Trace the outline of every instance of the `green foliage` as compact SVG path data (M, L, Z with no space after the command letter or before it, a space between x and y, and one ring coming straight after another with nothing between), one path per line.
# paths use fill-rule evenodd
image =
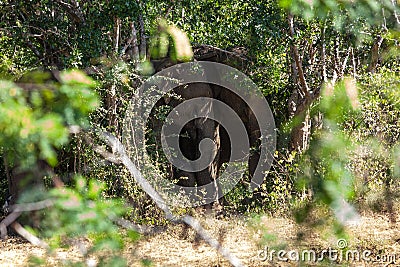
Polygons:
M118 228L112 223L123 214L125 209L119 200L107 199L102 198L101 194L104 189L104 185L94 180L90 180L87 182L85 178L77 176L75 179L75 188L55 188L50 190L49 194L54 200L54 207L49 210L44 221L44 229L46 229L45 235L51 237L51 245L58 248L63 239L69 237L90 236L93 241L92 252L103 249L109 249L112 251L119 251L123 246L123 242L122 238L118 232Z
M23 83L28 81L27 77L23 78L20 84L16 84L9 81L0 81L0 127L2 134L0 137L0 145L4 150L10 162L18 161L23 168L27 168L35 164L38 159L46 160L49 164L54 166L57 162L57 156L54 148L58 148L68 141L68 126L72 125L85 126L89 125L86 119L87 114L92 111L97 107L97 96L90 90L93 86L93 81L77 71L68 71L60 73L61 83L50 82L43 84L48 78L47 74L33 73L28 80L33 80L35 83ZM19 86L28 86L24 89Z
M379 73L366 75L360 78L360 104L362 112L358 114L349 114L344 123L345 132L352 138L357 145L357 149L351 156L350 166L356 177L356 197L360 206L372 209L376 211L386 210L390 211L391 202L398 198L399 175L395 171L400 166L400 162L396 160L396 152L400 144L399 140L400 134L400 125L398 119L400 115L399 94L400 90L400 78L397 72L383 68Z
M67 248L81 241L81 251L84 262L69 262L65 266L79 266L90 259L96 259L98 266L128 266L126 260L119 255L124 250L126 242L135 242L141 237L137 232L130 230L123 232L119 228L114 222L126 213L126 209L122 200L116 199L104 198L104 184L92 179L88 180L81 176L74 177L74 186L67 188L55 188L50 190L46 195L55 203L45 213L41 221L41 231L30 229L43 237L47 238L51 251L62 247ZM31 258L30 263L34 266L45 264L45 260L40 258Z
M178 61L183 62L192 60L193 54L189 40L186 34L181 30L174 25L170 25L164 20L160 19L158 25L158 32L152 35L153 37L150 46L150 52L153 59L165 58L170 52L170 57L173 62L177 62ZM172 42L170 43L170 38ZM171 49L169 49L171 45Z
M299 0L280 0L279 2L282 7L288 9L294 14L299 15L307 19L315 18L324 19L328 17L335 17L337 24L337 28L341 28L347 23L359 20L365 20L370 24L380 24L385 16L385 11L388 13L398 8L389 0L384 1L364 0L353 2L349 1L327 0L313 0L309 1Z
M322 204L330 207L335 215L339 223L343 224L355 219L356 215L354 209L347 203L354 199L354 174L346 167L349 161L350 155L354 148L352 141L347 135L343 133L343 128L340 127L349 112L358 112L359 108L358 104L357 87L353 80L349 79L345 80L337 84L334 88L328 84L324 89L322 98L319 104L319 110L324 114L323 129L315 134L308 150L302 158L302 163L300 166L303 170L303 174L298 181L297 184L300 190L305 187L310 189L312 194L311 202L306 203L304 207L297 210L296 215L298 221L305 221L310 211Z
M88 182L80 176L73 182L75 187L57 188L50 191L56 205L46 213L46 220L39 233L49 238L53 248L68 244L69 240L81 236L89 237L93 244L86 253L86 257L107 251L99 259L99 265L123 266L127 264L118 254L123 250L125 237L111 221L119 216L124 215L137 222L155 224L165 223L160 212L142 190L135 185L126 170L100 159L80 135L75 135L69 144L68 126L75 125L86 127L90 124L120 135L126 108L144 77L154 71L149 61L139 64L124 54L134 45L127 42L132 38L134 24L138 45L144 39L150 41L151 59L169 57L177 61L185 61L192 57L191 51L187 50L189 44L205 44L236 51L248 59L241 67L257 84L271 105L279 129L283 129L289 118L288 106L294 101L298 87L293 60L291 44L297 46L301 55L301 62L310 90L318 94L324 80L338 77L338 83L333 89L326 85L323 97L311 106L311 115L324 114L323 129L313 133L309 150L302 154L288 151L285 132L279 131L279 147L274 156L274 163L262 186L253 194L247 192L246 178L226 196L227 208L235 212L266 212L285 215L292 208L297 208L298 221L310 219L311 211L319 210L318 216L328 216L327 206L338 215L348 202L359 204L364 201L379 209L388 204L388 198L394 198L400 174L399 150L399 104L398 49L399 33L392 2L363 0L356 2L331 0L229 1L225 0L177 1L77 1L82 14L71 12L56 1L22 1L2 1L0 27L0 79L19 79L18 84L3 80L0 84L0 144L8 161L15 165L32 166L41 158L54 166L59 161L55 170L68 185L71 174L81 173L94 178ZM53 69L92 67L96 84L78 71L64 71L57 75L57 83L42 73L33 73L20 79L23 73L38 66ZM170 174L161 150L149 139L147 150L165 176ZM365 74L370 64L377 35L385 38L378 57L378 74ZM41 191L29 191L22 200L36 200L48 196ZM295 15L293 39L288 33L287 11ZM122 196L133 206L127 212L121 202L108 196ZM350 74L359 79L359 88L348 79L341 81L342 76ZM0 185L0 193L5 192L6 182L3 176ZM135 241L138 233L132 232L127 234ZM161 110L157 115L164 116L169 111ZM322 66L326 67L326 77L323 77ZM143 259L143 265L148 266L152 263ZM119 36L115 36L119 20ZM342 227L338 223L335 230L340 231ZM322 60L322 47L326 57ZM155 138L149 132L148 139ZM36 264L44 263L36 258ZM93 92L94 87L100 97ZM105 185L94 181L103 181Z

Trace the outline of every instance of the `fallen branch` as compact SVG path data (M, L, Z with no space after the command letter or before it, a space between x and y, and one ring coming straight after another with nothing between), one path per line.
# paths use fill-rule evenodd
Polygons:
M53 206L54 202L50 199L47 199L42 201L31 203L15 204L10 207L10 210L13 212L20 212L33 211L40 210Z
M7 227L15 221L21 214L21 212L13 212L10 214L4 219L0 222L0 237L1 239L5 239L7 235Z
M48 244L29 232L21 225L17 222L13 222L11 225L11 226L16 232L27 240L32 244L43 248L49 248Z
M40 210L53 206L54 202L50 199L47 199L42 201L30 203L16 204L12 205L9 209L11 212L7 217L0 222L0 238L3 239L7 236L7 228L8 226L13 224L16 220L22 213L23 212Z

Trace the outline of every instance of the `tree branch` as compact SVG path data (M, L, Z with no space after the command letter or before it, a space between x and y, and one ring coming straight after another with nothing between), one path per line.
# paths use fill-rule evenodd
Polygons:
M321 55L322 73L323 81L325 84L328 80L327 76L326 59L326 45L325 40L326 32L326 28L325 21L322 29L321 32Z
M13 212L10 214L4 219L0 222L0 238L2 239L6 238L7 234L7 227L15 221L21 214L21 212Z
M75 0L71 0L71 3L68 3L61 0L55 0L55 2L59 4L61 8L63 8L71 18L76 24L85 24L85 19L83 14L79 7L79 5Z
M116 17L114 19L114 50L115 54L118 54L119 47L120 33L121 22L120 18Z
M396 11L397 7L396 1L395 0L391 0L391 2L394 8L394 16L396 20L398 25L400 25L400 18Z
M10 211L15 212L20 212L33 211L40 210L53 206L54 204L53 200L49 199L47 199L42 201L31 203L15 204L10 207Z
M32 244L43 248L49 248L48 244L34 235L29 232L17 222L13 222L11 225L12 228L20 235L27 240Z

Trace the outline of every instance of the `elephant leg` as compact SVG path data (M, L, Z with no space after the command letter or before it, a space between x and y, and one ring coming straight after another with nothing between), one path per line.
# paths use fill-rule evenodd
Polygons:
M219 128L216 123L212 120L208 119L199 119L196 121L197 127L197 134L198 132L197 145L202 140L206 138L213 140L216 146L214 151L205 151L211 157L208 159L211 163L206 169L201 170L196 173L196 180L197 186L201 186L212 183L213 185L213 190L210 192L198 192L203 198L216 200L220 198L220 191L217 183L218 171L218 167L219 133ZM199 150L196 150L198 159L201 155ZM216 155L215 158L210 158L214 155Z
M196 150L197 148L195 143L196 133L193 122L189 122L183 129L181 133L180 132L179 143L180 149L183 155L189 160L195 160L196 156ZM178 185L186 187L194 187L196 183L196 177L195 173L181 170L179 170L176 176L178 180Z

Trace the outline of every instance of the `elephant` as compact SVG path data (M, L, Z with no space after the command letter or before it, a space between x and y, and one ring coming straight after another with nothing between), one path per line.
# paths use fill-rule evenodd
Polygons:
M192 120L185 124L180 133L179 140L179 147L184 157L192 161L196 160L201 156L201 152L199 148L200 142L205 139L211 139L216 145L216 152L219 152L219 137L218 126L215 121L204 117L200 117ZM178 87L173 90L174 96L169 95L159 99L152 111L150 117L150 127L154 134L157 147L161 147L161 132L163 123L156 114L158 108L167 106L173 109L186 100L201 97L213 98L213 91L210 85L203 83L195 83L187 86L182 86ZM213 159L209 159L211 163L205 168L196 172L192 172L174 167L170 167L171 172L170 177L177 182L177 184L184 187L190 187L206 185L215 181L217 177L218 169L220 165L218 155ZM211 106L200 107L202 113L210 116L211 110ZM196 113L200 111L192 110L190 111ZM216 196L209 196L214 198Z
M199 146L201 141L207 138L213 140L215 147L214 158L209 166L202 170L194 172L185 171L173 166L169 166L170 176L180 186L188 187L201 186L210 183L215 182L219 175L222 165L230 161L231 157L231 145L230 138L225 128L214 120L204 117L193 120L184 125L179 135L179 145L182 153L188 160L197 160L200 156L200 151ZM248 158L249 176L252 177L257 166L260 156L258 149L260 136L260 130L256 119L250 107L236 94L230 90L221 86L215 84L201 83L192 83L184 86L180 86L173 89L173 94L167 94L160 98L151 112L149 126L154 134L156 146L161 148L161 132L163 123L156 114L158 109L167 106L170 110L187 100L202 97L212 98L221 101L230 107L238 116L245 127L248 137L250 147L252 148ZM201 108L212 111L211 107L206 106ZM166 68L172 64L165 64ZM216 200L223 196L216 196ZM155 65L160 69L160 65ZM218 187L216 191L219 192Z

